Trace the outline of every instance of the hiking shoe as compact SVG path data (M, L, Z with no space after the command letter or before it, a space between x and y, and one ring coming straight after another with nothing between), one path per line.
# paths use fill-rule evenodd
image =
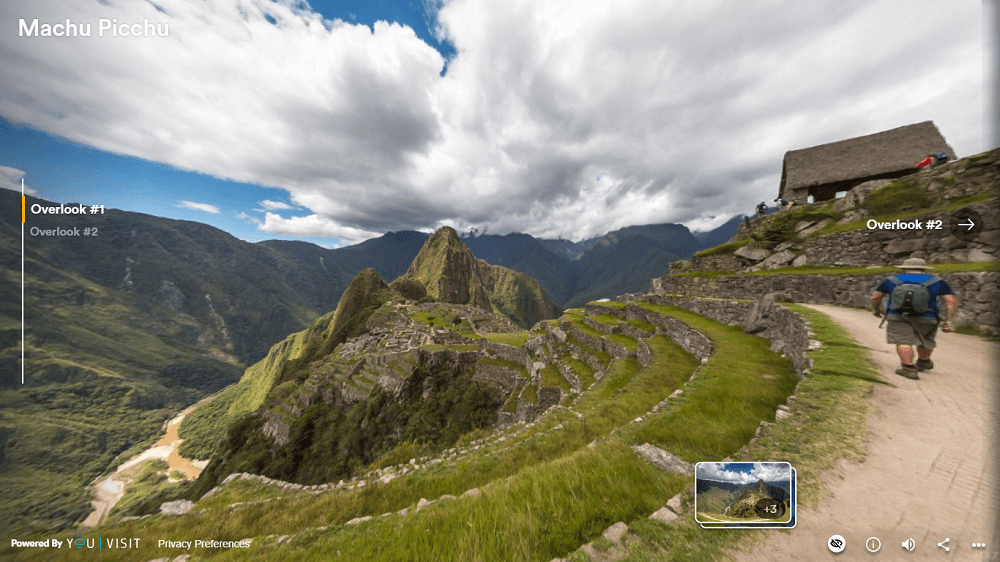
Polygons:
M918 371L916 367L912 365L907 365L903 364L894 372L897 374L909 379L915 380L919 379Z
M916 367L918 371L928 371L934 369L934 364L932 360L928 359L918 359L916 363Z

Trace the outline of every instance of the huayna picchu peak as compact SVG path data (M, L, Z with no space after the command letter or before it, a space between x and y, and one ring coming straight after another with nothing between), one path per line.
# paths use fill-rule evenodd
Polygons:
M526 330L539 321L557 317L561 310L548 296L538 282L525 274L500 266L492 265L481 259L476 258L452 227L442 227L427 239L406 273L395 283L418 284L429 297L439 302L472 306L507 317Z

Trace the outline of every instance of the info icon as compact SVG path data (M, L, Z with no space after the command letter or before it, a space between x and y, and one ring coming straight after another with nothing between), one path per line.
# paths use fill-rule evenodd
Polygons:
M827 544L830 551L834 553L839 553L843 551L846 547L846 542L843 536L839 535L833 535L828 539Z

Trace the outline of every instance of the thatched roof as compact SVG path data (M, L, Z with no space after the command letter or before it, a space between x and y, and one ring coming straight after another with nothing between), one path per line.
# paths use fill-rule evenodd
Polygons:
M890 130L809 148L786 152L784 159L780 192L785 195L791 190L897 172L913 168L918 161L931 154L945 152L954 160L955 154L931 120Z

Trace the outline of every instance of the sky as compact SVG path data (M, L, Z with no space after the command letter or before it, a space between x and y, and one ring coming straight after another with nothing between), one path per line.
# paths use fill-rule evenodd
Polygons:
M356 243L389 231L432 230L444 225L498 234L521 231L538 237L580 240L630 225L673 222L704 231L776 197L784 152L932 119L960 157L991 149L996 129L984 130L984 36L981 3L897 0L779 1L748 2L636 0L631 2L436 0L298 2L259 0L9 0L0 4L0 185L20 190L20 180L42 197L204 222L250 241L277 238L308 240L330 247ZM19 21L92 25L89 37L21 37ZM99 36L100 19L168 25L168 36Z
M703 462L696 465L696 477L701 479L734 483L742 485L753 484L759 480L763 480L768 483L787 482L791 481L791 464L779 462L737 463L715 463Z

